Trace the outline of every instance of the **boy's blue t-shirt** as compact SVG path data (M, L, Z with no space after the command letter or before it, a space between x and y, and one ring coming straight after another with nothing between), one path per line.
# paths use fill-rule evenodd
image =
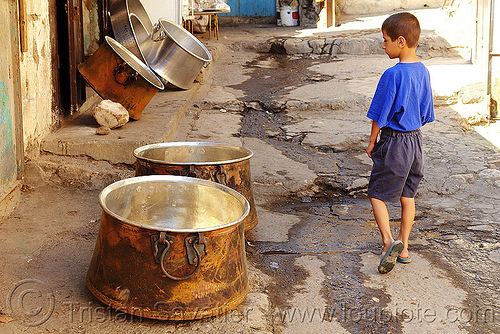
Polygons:
M434 113L432 92L429 73L424 64L420 62L414 63L398 63L384 72L379 82L371 104L367 114L367 117L375 121L380 128L388 127L400 131L413 131L425 124L434 121Z

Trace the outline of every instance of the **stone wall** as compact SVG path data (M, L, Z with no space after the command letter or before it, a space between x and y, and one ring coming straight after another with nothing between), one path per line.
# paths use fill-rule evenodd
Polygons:
M44 137L52 131L53 123L52 104L53 106L52 61L51 57L52 47L50 41L51 28L49 22L49 13L48 2L44 0L25 0L27 49L21 53L21 62L20 66L21 80L22 115L25 156L31 158L38 156L40 144Z
M396 10L409 10L427 7L438 7L442 5L443 1L441 0L336 0L336 15L340 16L345 15L359 15L382 14L386 14Z

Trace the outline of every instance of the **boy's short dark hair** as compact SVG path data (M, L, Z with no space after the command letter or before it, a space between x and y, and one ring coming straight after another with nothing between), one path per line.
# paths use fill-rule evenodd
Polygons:
M382 26L382 31L386 33L390 37L392 41L396 40L399 36L403 36L406 40L408 47L412 48L417 46L418 44L421 31L420 25L418 20L415 16L410 13L406 12L390 15L383 23Z

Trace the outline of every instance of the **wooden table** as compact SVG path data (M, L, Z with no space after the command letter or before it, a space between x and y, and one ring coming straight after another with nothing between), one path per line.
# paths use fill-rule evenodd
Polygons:
M209 10L211 11L206 11L194 12L193 15L196 16L201 16L205 15L209 16L209 36L211 36L212 32L212 19L214 23L213 25L214 27L214 35L217 39L218 41L219 33L218 35L219 30L218 25L218 17L217 15L221 13L228 13L231 11L223 11Z

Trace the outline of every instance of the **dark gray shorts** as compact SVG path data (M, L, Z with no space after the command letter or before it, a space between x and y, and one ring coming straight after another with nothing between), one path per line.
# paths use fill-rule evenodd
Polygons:
M379 139L372 152L373 165L368 188L368 197L390 202L397 201L402 197L414 198L416 194L419 184L423 177L423 173L424 165L422 147L422 138L420 130L405 132L398 131L387 128L383 128Z

